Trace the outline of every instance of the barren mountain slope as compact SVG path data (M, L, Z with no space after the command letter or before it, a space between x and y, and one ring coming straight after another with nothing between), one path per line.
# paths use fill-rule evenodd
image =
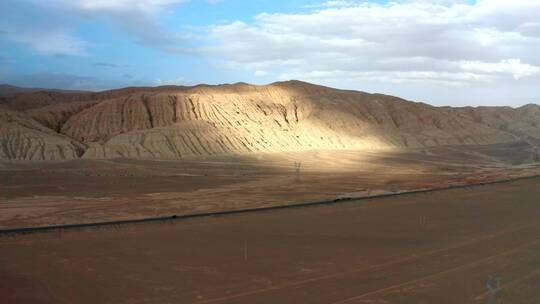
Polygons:
M129 88L92 94L92 98L86 96L77 98L89 101L76 102L72 100L26 111L28 115L67 136L88 146L82 157L89 158L131 157L138 158L180 158L188 156L257 152L274 152L331 149L387 150L442 145L468 145L502 143L526 138L540 138L540 112L537 106L518 108L439 108L407 101L391 96L333 89L296 81L291 81L262 86L256 86L240 83L231 85L183 87Z
M458 116L468 119L511 134L517 139L534 142L537 146L540 142L540 105L530 104L516 109L508 107L496 107L460 108L454 109Z
M77 101L67 102L52 104L45 106L37 108L30 109L24 112L29 116L34 119L49 128L59 132L64 123L73 115L100 102L92 99L88 101Z
M59 160L80 158L85 148L83 145L63 135L57 133L52 130L47 128L23 114L9 110L4 107L0 107L0 159L33 160Z
M0 84L0 97L6 97L13 96L15 95L23 92L34 91L34 89L20 88L20 87L4 84Z
M100 92L80 91L50 89L28 88L22 88L6 85L0 85L0 104L10 109L22 111L41 108L49 105L64 104L73 102L92 101L101 101L137 92L149 92L160 91L171 87L172 86L149 87L130 87L105 91ZM174 86L178 90L184 87Z
M71 117L62 128L62 133L84 142L97 142L85 153L85 157L144 157L173 158L186 156L231 153L296 151L314 149L389 149L438 145L483 144L511 141L513 136L467 119L459 119L449 111L384 95L338 90L297 82L287 82L264 86L253 86L242 84L219 86L201 86L185 90L153 93L136 93L103 102Z

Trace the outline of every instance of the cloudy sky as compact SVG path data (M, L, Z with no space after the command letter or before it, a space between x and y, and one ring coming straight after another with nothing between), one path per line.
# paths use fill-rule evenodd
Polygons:
M0 82L29 87L39 87L98 90L126 86L244 82L263 84L281 80L296 79L336 87L389 94L437 105L502 105L519 106L530 102L540 103L540 0L479 0L459 1L437 0L365 1L343 0L326 1L304 0L1 0L0 5Z

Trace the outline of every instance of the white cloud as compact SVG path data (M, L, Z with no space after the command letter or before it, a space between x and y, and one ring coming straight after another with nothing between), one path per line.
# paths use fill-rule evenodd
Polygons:
M318 4L311 5L307 5L306 7L311 8L319 8L338 7L348 7L358 5L359 2L355 1L347 0L331 0L333 1L328 1Z
M268 75L268 72L263 70L256 70L254 74L255 76L262 77Z
M48 0L49 5L53 4L58 6L69 7L73 7L79 10L89 12L121 14L127 14L131 15L135 13L142 16L155 16L165 9L170 8L183 3L190 2L190 0ZM204 0L209 4L216 4L225 0ZM31 0L34 1L42 1L40 0Z
M32 49L39 53L49 55L74 55L78 56L85 55L86 53L87 42L64 31L57 31L49 32L45 31L27 32L22 31L17 33L10 34L9 38L14 41L30 45Z
M66 7L74 7L84 11L93 12L104 12L122 14L137 12L143 15L149 15L158 13L164 8L185 2L187 0L51 0L48 4L54 4Z
M160 25L159 18L167 9L171 9L175 6L186 2L190 0L52 0L48 1L34 0L25 0L37 8L78 18L83 17L99 19L101 23L112 25L116 28L133 35L139 43L152 47L160 48L167 51L183 41L181 36L171 31Z
M18 86L36 88L58 88L78 90L98 90L107 86L111 86L115 85L105 81L101 81L94 77L60 73L40 72L42 73L29 74L7 75L0 75L0 82L6 82Z
M173 85L190 85L191 83L183 77L179 77L175 79L171 79L165 80L157 79L154 81L154 85L158 86Z
M503 60L497 63L490 63L475 61L466 61L461 63L461 69L473 72L478 72L487 74L500 73L507 73L513 75L514 79L519 79L525 77L534 75L540 73L540 67L534 66L527 64L522 64L519 59L510 59L506 60Z
M510 2L501 0L479 0L475 5L461 1L406 1L377 4L338 0L324 3L305 13L281 14L262 14L255 16L252 23L234 22L212 26L208 33L210 44L197 50L200 54L224 60L227 67L250 70L256 75L260 71L279 75L283 78L294 78L329 83L351 82L426 83L456 86L514 81L540 74L540 58L536 55L540 50L540 0L518 0Z
M173 10L177 6L193 0L47 0L1 0L0 5L0 36L11 40L29 45L34 50L42 54L57 55L85 55L93 45L76 35L76 29L81 20L86 22L90 19L97 23L106 25L129 34L139 43L170 52L177 52L179 46L184 45L188 41L184 35L167 28L159 23L162 15ZM197 0L212 4L217 4L223 0Z
M335 70L317 70L319 71L283 73L278 77L282 80L295 79L300 79L317 83L329 83L338 84L346 79L349 82L353 82L362 83L375 81L390 84L423 84L453 86L466 86L473 82L487 82L493 80L492 76L483 74L479 74L468 72L448 72L426 71L367 71Z
M37 53L49 55L86 55L86 50L88 46L88 42L74 35L63 21L62 16L56 12L35 7L24 1L4 0L0 2L0 38L4 38L9 40L27 45Z

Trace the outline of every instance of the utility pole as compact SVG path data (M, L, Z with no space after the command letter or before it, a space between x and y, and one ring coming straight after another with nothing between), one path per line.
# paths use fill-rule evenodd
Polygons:
M419 224L423 226L427 225L426 224L426 216L423 215L419 217Z
M247 240L245 240L244 245L244 261L247 261L248 259L248 253Z
M497 304L497 293L500 289L500 284L501 280L500 276L496 275L494 276L489 276L487 281L486 282L486 287L488 290L488 304Z

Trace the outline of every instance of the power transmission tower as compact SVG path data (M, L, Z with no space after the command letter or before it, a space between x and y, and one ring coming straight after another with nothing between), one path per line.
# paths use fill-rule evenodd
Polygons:
M232 162L233 172L233 176L235 176L235 177L240 175L240 157L238 156L233 156Z
M295 174L295 181L298 182L300 181L301 167L301 162L294 161L296 162L294 162Z

